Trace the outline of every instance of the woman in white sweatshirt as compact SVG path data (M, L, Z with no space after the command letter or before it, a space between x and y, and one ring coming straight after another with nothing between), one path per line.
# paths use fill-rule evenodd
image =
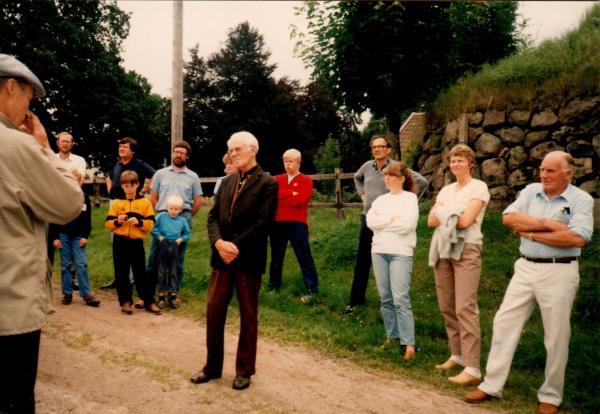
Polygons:
M389 166L383 170L385 186L390 192L380 196L374 202L366 217L368 227L374 232L371 254L377 287L380 297L380 306L387 337L384 346L397 343L406 347L404 359L409 360L416 358L415 346L414 322L409 294L412 270L412 257L416 242L416 230L418 218L418 203L415 183L409 170L404 162L400 161Z

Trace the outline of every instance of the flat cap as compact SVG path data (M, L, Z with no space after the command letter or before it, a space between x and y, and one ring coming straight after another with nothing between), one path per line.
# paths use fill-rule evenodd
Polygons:
M34 98L39 98L45 96L46 92L42 84L36 75L24 64L11 55L4 54L0 54L0 78L4 77L7 78L15 78L29 84L34 89Z

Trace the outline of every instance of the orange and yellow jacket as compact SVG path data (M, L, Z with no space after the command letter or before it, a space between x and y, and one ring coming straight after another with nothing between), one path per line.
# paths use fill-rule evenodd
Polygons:
M133 200L119 199L114 200L109 210L105 225L109 230L115 234L133 239L145 239L147 233L151 231L154 226L155 221L153 208L151 203L146 197L141 197ZM128 218L135 217L139 220L137 225L133 225L127 222L118 225L117 217L123 214L127 214Z

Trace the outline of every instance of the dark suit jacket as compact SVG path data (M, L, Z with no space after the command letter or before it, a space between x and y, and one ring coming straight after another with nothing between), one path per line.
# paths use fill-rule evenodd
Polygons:
M230 175L223 179L221 186L215 197L214 204L208 215L208 236L212 247L211 266L216 269L241 271L261 275L265 272L267 252L267 240L270 228L275 216L278 196L278 185L274 178L269 174L265 172L257 165L256 169L248 179L239 193L230 217L229 211L239 173ZM214 245L218 239L232 242L236 245L240 252L237 258L228 265L224 263Z

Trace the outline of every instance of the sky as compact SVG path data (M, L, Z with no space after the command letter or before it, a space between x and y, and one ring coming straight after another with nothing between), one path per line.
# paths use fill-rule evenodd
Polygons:
M278 79L284 76L298 80L303 84L308 83L310 72L301 60L293 55L294 41L290 39L290 26L295 25L301 30L306 30L306 25L301 17L294 14L294 8L303 3L295 1L185 1L183 7L183 38L184 60L189 60L189 49L198 43L200 56L207 57L216 52L223 46L227 38L227 32L243 21L247 21L263 35L266 47L271 52L270 63L278 65L273 75ZM153 87L152 91L165 97L171 97L172 67L172 34L173 6L171 1L118 0L118 4L121 9L131 14L129 36L123 43L123 64L126 69L133 70L147 78ZM586 10L593 5L594 1L529 1L520 3L518 13L529 22L526 32L533 37L534 45L545 39L559 36L576 27Z

